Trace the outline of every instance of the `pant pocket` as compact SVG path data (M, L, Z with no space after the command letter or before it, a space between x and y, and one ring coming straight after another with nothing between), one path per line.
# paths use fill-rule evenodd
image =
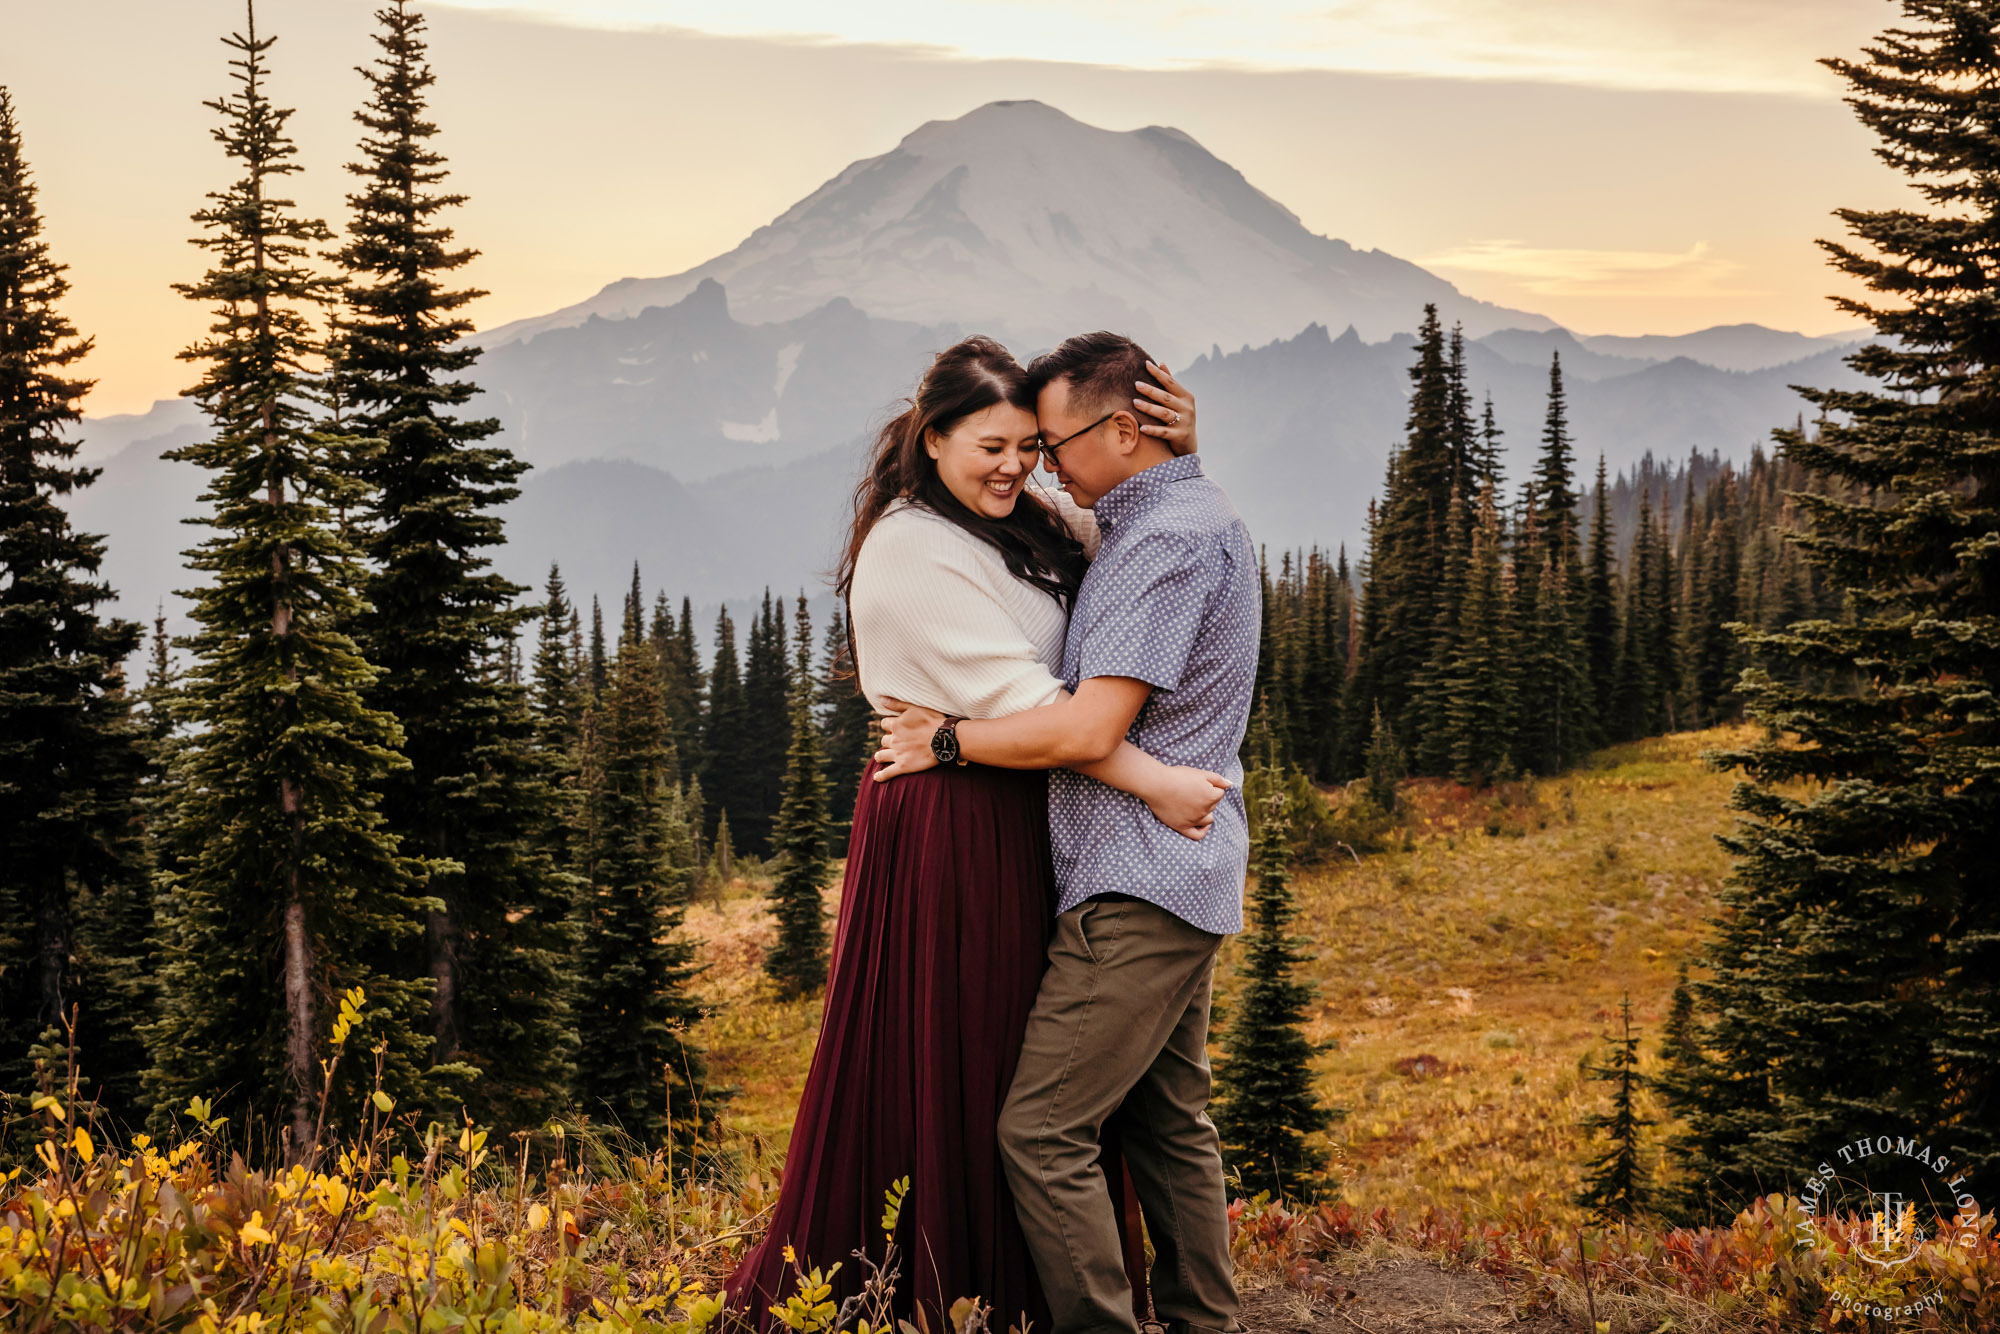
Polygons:
M1083 951L1093 963L1101 966L1106 963L1114 949L1127 904L1117 901L1091 900L1080 906L1077 912L1076 927Z

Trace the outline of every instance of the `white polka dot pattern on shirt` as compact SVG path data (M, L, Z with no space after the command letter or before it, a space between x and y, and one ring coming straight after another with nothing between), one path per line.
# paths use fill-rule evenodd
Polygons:
M1217 808L1215 825L1200 843L1184 838L1159 822L1141 800L1065 769L1052 772L1049 807L1061 912L1098 893L1119 892L1150 901L1203 930L1223 935L1240 931L1248 839L1238 755L1252 703L1261 620L1260 589L1254 550L1245 526L1222 491L1204 476L1197 456L1185 456L1152 467L1112 489L1094 507L1103 539L1072 612L1062 674L1072 691L1084 679L1116 675L1146 681L1155 688L1127 735L1133 743L1166 763L1192 765L1222 773L1236 784Z

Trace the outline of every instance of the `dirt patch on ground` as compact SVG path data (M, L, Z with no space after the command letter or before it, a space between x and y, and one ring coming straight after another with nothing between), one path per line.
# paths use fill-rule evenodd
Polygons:
M1309 1294L1285 1288L1269 1288L1246 1292L1241 1320L1249 1334L1563 1334L1567 1327L1551 1315L1517 1316L1514 1295L1498 1280L1477 1271L1452 1271L1418 1261L1396 1261L1336 1278L1328 1294Z

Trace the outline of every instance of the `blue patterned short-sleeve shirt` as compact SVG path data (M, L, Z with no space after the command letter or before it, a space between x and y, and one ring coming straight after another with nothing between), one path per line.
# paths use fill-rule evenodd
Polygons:
M1085 679L1112 676L1140 679L1155 687L1126 737L1164 763L1192 765L1221 773L1236 783L1217 808L1215 825L1201 842L1188 840L1159 822L1140 799L1065 769L1050 775L1051 825L1061 912L1098 893L1119 892L1152 902L1202 930L1224 935L1242 930L1242 897L1249 845L1239 753L1252 703L1261 622L1260 587L1254 551L1243 521L1191 454L1156 465L1128 479L1100 498L1093 509L1103 538L1075 603L1066 641L1063 676L1071 691Z

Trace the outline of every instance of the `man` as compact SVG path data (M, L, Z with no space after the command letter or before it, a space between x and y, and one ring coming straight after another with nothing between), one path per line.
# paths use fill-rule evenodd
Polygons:
M1078 505L1094 510L1103 539L1073 609L1062 672L1070 695L1051 705L998 719L956 720L914 707L886 723L883 760L902 772L936 761L1050 769L1050 810L1060 916L1015 1078L1000 1120L1001 1152L1058 1334L1137 1329L1098 1148L1105 1123L1116 1114L1119 1138L1156 1250L1151 1283L1156 1313L1174 1334L1215 1334L1240 1328L1228 1243L1225 1188L1216 1133L1205 1112L1211 1085L1206 1049L1214 959L1223 936L1240 931L1248 839L1238 755L1252 701L1260 625L1260 588L1254 551L1243 523L1193 455L1177 457L1131 411L1148 357L1131 339L1103 332L1070 339L1032 364L1045 463ZM1105 757L1126 738L1164 762L1210 769L1232 780L1204 840L1190 841L1158 822L1140 800L1070 771Z

